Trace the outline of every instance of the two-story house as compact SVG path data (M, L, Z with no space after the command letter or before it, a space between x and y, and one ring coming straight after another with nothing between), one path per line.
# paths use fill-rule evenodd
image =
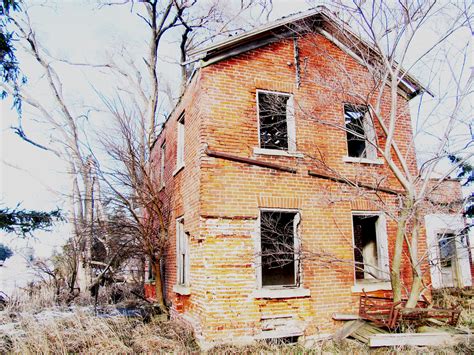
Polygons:
M347 44L338 39L335 18L323 7L311 12L294 15L234 37L191 54L194 69L182 98L169 117L154 145L152 159L164 199L170 204L169 241L163 267L165 278L164 291L172 316L190 324L202 346L225 342L249 342L256 339L303 336L316 338L333 332L337 325L330 316L335 312L355 312L361 289L368 291L389 290L388 271L397 226L374 201L373 192L388 208L397 209L398 182L368 140L382 144L385 138L382 129L367 119L366 109L339 90L319 83L315 78L336 78L341 64L352 79L353 89L365 94L370 86L367 70ZM395 139L416 175L416 159L410 145L412 133L408 104L410 99L424 89L408 74L399 87L398 125ZM330 171L338 171L368 186L367 193L359 193L350 185L331 175ZM372 192L373 176L383 177L383 186ZM402 274L409 278L411 271L407 262ZM295 35L295 29L303 23L306 30ZM419 250L427 249L424 233ZM340 126L351 128L349 133Z

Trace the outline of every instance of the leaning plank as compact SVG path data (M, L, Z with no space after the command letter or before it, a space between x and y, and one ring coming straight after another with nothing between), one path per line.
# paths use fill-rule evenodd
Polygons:
M361 318L356 314L349 314L337 313L333 313L332 315L332 319L340 321L347 321L354 320L358 320Z
M365 324L363 323L365 322L357 320L353 320L346 323L342 327L338 329L334 335L334 340L341 340L347 337L356 331Z
M409 334L380 334L374 335L369 338L369 347L395 346L452 346L469 340L470 335L455 335L447 333L413 333Z

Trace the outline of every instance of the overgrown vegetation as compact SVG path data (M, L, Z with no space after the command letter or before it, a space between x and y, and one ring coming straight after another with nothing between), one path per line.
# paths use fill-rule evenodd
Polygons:
M474 331L474 289L471 288L467 289L460 289L454 288L450 289L433 290L433 300L434 306L442 308L451 308L459 305L462 309L458 326L467 330Z
M112 312L98 312L91 307L58 305L51 296L52 288L44 284L43 287L31 288L11 298L6 308L0 312L0 353L134 353L155 352L188 354L201 352L190 329L176 322L167 320L160 316L127 318ZM450 348L400 347L371 349L366 345L350 338L339 342L329 339L307 344L286 344L262 341L246 346L220 345L210 349L207 353L216 354L343 354L354 353L391 354L437 354L470 353L474 350L474 344L470 343ZM472 290L445 290L435 293L434 301L436 305L447 307L460 302L464 308L461 320L461 327L473 329L474 320ZM102 309L106 309L110 294L103 293L101 299ZM137 301L129 299L122 304L137 305Z

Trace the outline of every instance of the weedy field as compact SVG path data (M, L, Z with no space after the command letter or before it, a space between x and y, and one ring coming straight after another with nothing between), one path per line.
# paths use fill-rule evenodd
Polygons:
M59 306L52 303L47 296L49 292L38 292L29 295L23 294L12 297L4 309L0 311L0 353L36 354L97 353L153 353L202 354L190 330L175 322L167 320L162 316L153 316L147 319L126 317L104 312L98 316L94 307L85 305L67 306ZM241 347L229 345L220 345L206 352L213 354L363 354L367 353L380 354L441 354L474 353L474 344L464 344L450 348L400 347L371 349L366 345L350 338L339 342L328 340L317 343L311 348L306 348L301 344L283 344L260 342L250 346ZM474 304L472 294L459 292L455 293L444 292L436 295L436 302L441 305L462 304L464 309L462 315L460 327L464 329L473 329L473 308Z

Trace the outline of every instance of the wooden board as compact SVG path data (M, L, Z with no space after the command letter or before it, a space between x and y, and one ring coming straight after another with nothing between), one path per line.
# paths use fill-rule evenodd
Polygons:
M349 314L337 313L333 313L332 315L332 319L341 321L345 321L356 320L360 319L359 315L355 314Z
M362 326L358 328L350 334L350 336L364 343L368 343L370 337L376 334L381 334L386 333L386 331L373 325L369 323L364 322Z
M395 346L452 346L460 343L469 341L471 336L469 335L455 335L447 333L441 333L437 332L433 333L387 334L378 334L370 336L368 343L370 347Z
M350 335L365 324L365 322L357 320L353 320L346 323L342 327L337 330L333 337L336 341L342 340Z

